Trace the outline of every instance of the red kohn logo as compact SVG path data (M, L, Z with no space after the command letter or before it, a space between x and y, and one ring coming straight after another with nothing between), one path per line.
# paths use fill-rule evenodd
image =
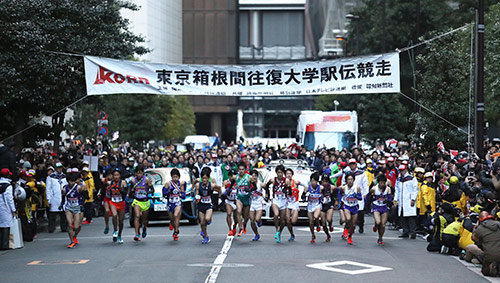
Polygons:
M111 83L118 83L116 84L129 83L150 84L150 83L147 78L130 76L131 75L124 75L112 72L100 66L99 67L99 71L96 77L96 82L95 80L94 85L98 84Z

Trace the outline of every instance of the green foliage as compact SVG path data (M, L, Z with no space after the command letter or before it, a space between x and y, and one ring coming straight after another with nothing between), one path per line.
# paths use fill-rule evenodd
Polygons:
M120 8L136 9L135 6L125 1L111 0L106 1L96 0L19 0L17 1L3 1L0 5L1 36L0 47L0 79L2 83L0 87L0 111L7 122L0 125L0 136L6 136L24 127L31 118L52 113L85 95L83 62L81 58L52 54L45 51L55 51L97 55L114 58L128 58L134 54L144 54L147 50L136 45L143 38L133 35L128 29L128 22L120 17ZM52 130L58 135L62 125L55 125Z
M171 99L170 110L168 116L166 125L164 129L165 135L169 140L174 141L180 141L186 137L187 135L191 135L195 133L195 115L187 98L183 96L177 96L172 98Z
M137 94L125 94L123 95L112 95L100 97L89 97L87 103L79 105L75 109L75 115L68 125L68 128L77 136L81 135L86 138L91 138L96 136L97 130L97 112L102 111L108 112L108 124L107 126L110 137L114 131L120 131L120 137L119 141L128 141L135 145L141 145L144 141L155 140L167 140L175 142L182 139L186 136L194 133L195 115L186 97L179 96L175 97Z
M498 103L500 100L500 23L500 4L492 5L489 11L485 16L485 97L485 120L489 122L490 124L500 126L500 104Z

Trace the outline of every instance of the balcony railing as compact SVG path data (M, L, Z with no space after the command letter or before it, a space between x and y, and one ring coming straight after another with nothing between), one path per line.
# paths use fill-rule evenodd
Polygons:
M305 60L308 56L305 46L284 46L262 47L257 48L253 46L240 46L239 49L240 60L270 61L281 61Z

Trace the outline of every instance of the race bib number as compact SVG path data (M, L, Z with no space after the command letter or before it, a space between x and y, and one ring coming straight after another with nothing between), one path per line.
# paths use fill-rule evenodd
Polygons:
M319 203L320 195L321 194L310 194L309 198L309 202L313 204L315 204Z
M276 198L280 199L284 199L286 197L284 193L281 191L276 191L275 196L276 194Z
M331 197L329 196L325 196L323 199L323 203L325 203L326 204L331 202Z
M68 205L71 206L78 206L79 204L79 199L77 198L70 198L66 199L68 200Z
M201 202L205 204L210 204L211 202L211 196L202 196L201 198Z
M112 201L113 202L118 203L123 201L123 199L121 195L115 196L117 195L111 197Z
M145 190L143 189L136 191L136 198L138 198L142 199L147 198L147 194Z
M171 195L169 198L169 202L171 203L175 203L179 202L180 198L179 195Z

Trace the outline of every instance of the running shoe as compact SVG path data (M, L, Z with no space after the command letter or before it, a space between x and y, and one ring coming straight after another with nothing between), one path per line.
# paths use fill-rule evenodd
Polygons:
M232 231L234 230L229 230L228 235L229 236L235 236L234 232Z
M276 243L280 243L281 241L281 236L279 230L277 233Z
M316 229L317 232L320 232L321 230L320 226L317 226Z
M177 233L174 232L173 236L173 240L176 241L178 241L179 238Z
M333 232L334 230L334 229L333 225L330 225L329 230L329 232Z
M240 229L237 235L239 237L241 237L243 234L243 229Z
M134 241L140 241L140 235L135 235L134 237Z
M104 234L108 234L109 232L109 228L107 225L104 230Z
M90 224L92 223L86 220L81 223L84 225Z
M377 228L375 224L373 227L373 232L377 232Z
M347 244L348 242L348 245L353 245L352 237L350 235L348 238Z
M261 220L257 222L257 226L260 227L262 226L262 220Z
M204 238L205 238L204 232L202 231L200 231L200 236Z
M251 240L254 241L258 241L260 239L260 235L255 235L255 237Z
M147 229L145 228L143 228L142 238L146 238L147 234Z
M174 228L172 224L169 225L169 230L171 230L171 232Z
M113 242L116 242L118 237L118 231L114 231L113 236Z
M66 247L69 248L73 248L77 245L73 242L72 242Z
M246 234L247 232L246 226L243 230L243 234L247 235Z
M295 240L295 236L293 235L292 234L288 240L290 242Z
M331 236L330 235L328 236L327 237L325 241L326 242L330 242L331 240Z
M75 244L79 244L79 243L76 237L73 237L73 241Z
M314 236L312 236L310 243L312 244L316 243L315 242L316 237Z
M274 237L276 239L280 236L280 232L278 231L276 231L276 233Z
M232 235L235 236L236 234L236 228L235 228L230 231L232 231Z
M213 222L209 221L208 220L207 225L209 225Z
M342 238L345 240L348 236L348 229L345 228L343 233Z
M384 246L386 244L381 240L377 240L377 244L381 246Z
M123 244L124 242L122 238L121 237L117 237L118 241L118 244Z
M206 244L210 242L210 241L209 237L204 237L204 241L203 239L202 244Z

